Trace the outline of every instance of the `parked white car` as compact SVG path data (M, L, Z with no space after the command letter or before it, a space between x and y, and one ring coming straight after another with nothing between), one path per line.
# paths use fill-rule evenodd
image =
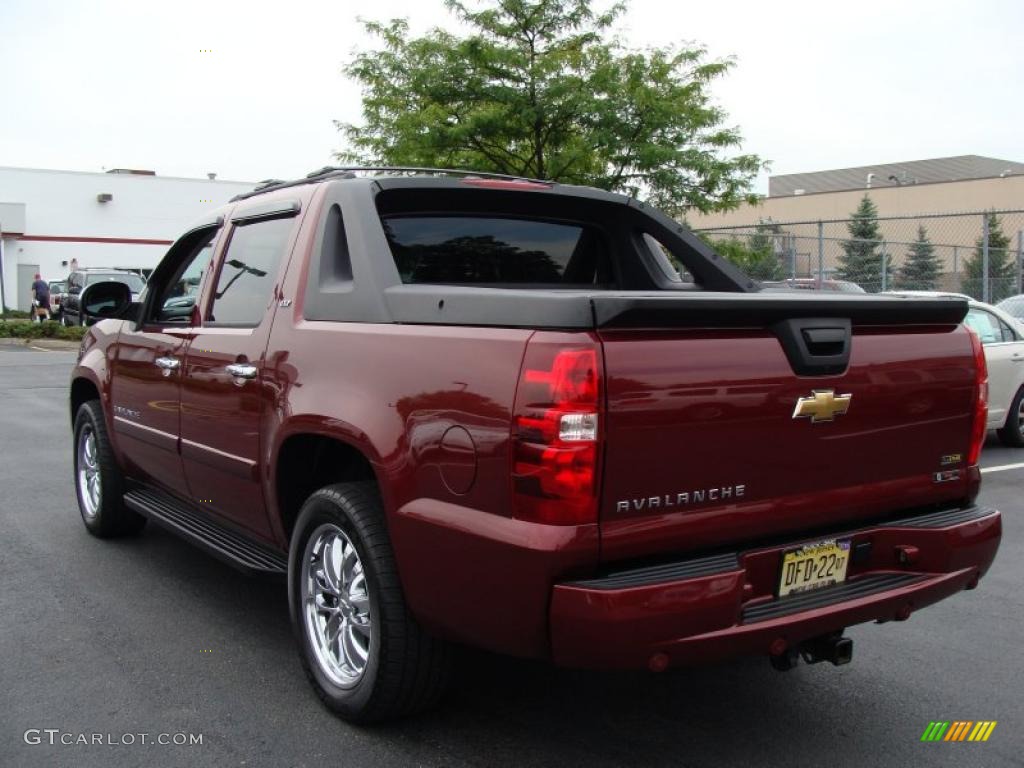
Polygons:
M970 308L964 323L978 334L984 347L989 378L988 428L996 430L1002 444L1015 447L1024 447L1024 324L1000 308L973 299L962 294L924 291L892 291L891 295L968 298Z
M1019 294L1007 298L1001 301L996 305L998 309L1002 310L1015 318L1024 324L1024 294Z

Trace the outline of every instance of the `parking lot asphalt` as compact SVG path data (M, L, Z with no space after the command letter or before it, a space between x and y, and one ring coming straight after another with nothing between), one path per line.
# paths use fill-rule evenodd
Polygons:
M1004 539L996 563L976 591L959 594L902 622L852 627L854 663L838 668L820 664L777 674L762 657L659 674L570 671L482 654L469 654L463 661L457 685L442 710L373 730L348 726L325 711L305 681L292 643L283 583L252 581L154 526L132 540L101 541L86 534L74 500L66 384L74 353L0 348L0 766L488 766L897 766L1024 766L1024 651L1024 468L986 472L981 500L1004 511ZM931 720L998 720L988 743L921 743L920 736ZM1024 450L1005 449L990 440L982 459L987 469L1024 461ZM139 735L199 734L202 745L142 744ZM130 733L135 744L59 744L63 734L95 734L122 743ZM56 743L27 744L27 730L57 729Z

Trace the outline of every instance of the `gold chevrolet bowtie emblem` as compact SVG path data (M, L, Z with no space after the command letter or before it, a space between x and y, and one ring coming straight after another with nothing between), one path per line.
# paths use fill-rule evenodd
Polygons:
M809 417L812 423L827 421L833 421L836 415L843 415L848 411L852 398L852 394L835 395L834 390L812 390L812 396L798 398L792 418Z

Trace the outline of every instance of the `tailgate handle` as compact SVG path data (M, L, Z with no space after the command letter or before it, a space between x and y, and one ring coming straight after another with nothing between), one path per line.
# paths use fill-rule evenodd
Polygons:
M772 330L779 340L795 373L806 376L836 375L845 372L849 362L852 336L850 320L845 318L792 318L773 324Z
M850 334L847 329L839 327L833 328L805 328L801 330L810 354L816 356L842 354Z

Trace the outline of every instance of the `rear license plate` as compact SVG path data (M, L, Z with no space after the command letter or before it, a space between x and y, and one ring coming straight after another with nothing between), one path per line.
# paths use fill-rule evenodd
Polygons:
M821 541L810 543L784 553L778 591L778 596L782 597L841 583L845 581L850 552L850 539L828 539Z

